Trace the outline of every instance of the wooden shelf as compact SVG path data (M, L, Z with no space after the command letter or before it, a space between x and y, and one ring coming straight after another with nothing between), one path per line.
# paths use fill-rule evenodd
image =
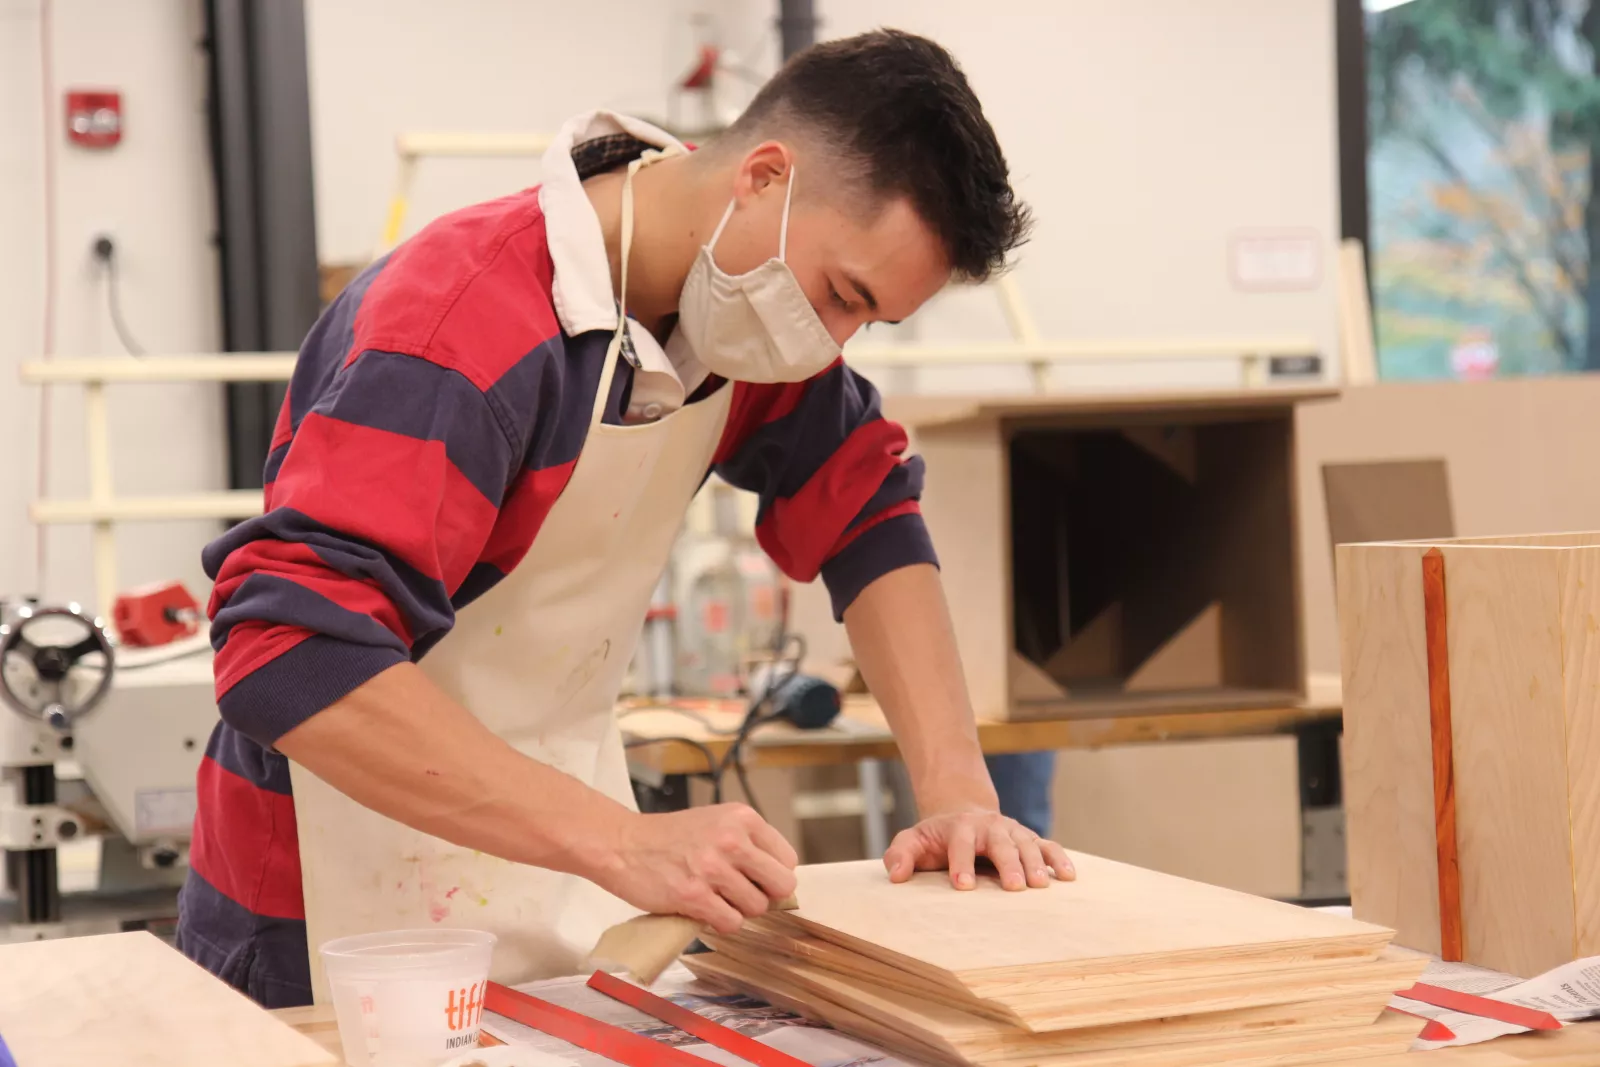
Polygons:
M292 375L296 357L294 352L278 353L246 353L222 355L179 355L142 357L63 359L27 362L21 366L21 381L32 384L57 383L135 382L144 383L198 381L288 381Z
M962 345L848 345L845 350L847 361L863 363L961 364L1000 362L1115 361L1128 359L1165 360L1261 358L1267 356L1304 356L1320 354L1318 346L1308 338L1267 337L1252 339L1224 340L1166 340L991 342Z
M261 490L238 490L162 497L119 497L102 502L86 499L61 499L36 501L30 506L32 521L43 524L78 524L108 522L223 519L240 519L262 514L263 494Z
M551 138L545 135L508 132L490 133L440 132L413 132L399 134L396 139L396 153L402 157L417 157L421 156L471 158L540 156L548 148Z

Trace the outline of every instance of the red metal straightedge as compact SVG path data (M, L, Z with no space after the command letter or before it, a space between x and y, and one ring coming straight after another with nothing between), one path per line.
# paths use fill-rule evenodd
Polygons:
M630 1067L707 1067L704 1059L506 987L490 981L484 1000L484 1010L500 1015Z
M588 981L589 987L750 1062L760 1067L811 1067L806 1062L757 1041L617 977L597 970Z
M1557 1030L1563 1027L1562 1022L1549 1013L1485 997L1417 982L1412 988L1397 992L1398 996L1452 1010L1495 1020L1536 1030Z

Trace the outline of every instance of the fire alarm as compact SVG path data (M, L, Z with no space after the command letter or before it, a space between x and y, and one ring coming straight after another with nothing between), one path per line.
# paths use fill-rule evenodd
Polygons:
M68 139L73 143L87 148L107 148L118 144L122 135L121 97L119 92L106 90L69 90L66 94L66 114Z

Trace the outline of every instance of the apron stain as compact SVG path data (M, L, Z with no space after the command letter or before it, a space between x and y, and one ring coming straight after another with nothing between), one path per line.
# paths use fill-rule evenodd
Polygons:
M503 635L503 625L496 625L493 632L494 636L498 637Z

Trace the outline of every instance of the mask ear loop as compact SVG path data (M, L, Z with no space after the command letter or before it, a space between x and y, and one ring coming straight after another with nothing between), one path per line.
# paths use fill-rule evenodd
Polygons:
M786 186L785 203L780 228L780 240L777 258L781 261L786 261L786 245L791 203L797 167L791 166L789 179ZM705 248L712 253L714 248L730 219L737 204L736 199L731 199Z
M796 179L797 168L791 165L789 178L786 188L785 201L780 230L780 240L778 257L780 261L786 262L786 252L787 232L790 216L790 207Z

